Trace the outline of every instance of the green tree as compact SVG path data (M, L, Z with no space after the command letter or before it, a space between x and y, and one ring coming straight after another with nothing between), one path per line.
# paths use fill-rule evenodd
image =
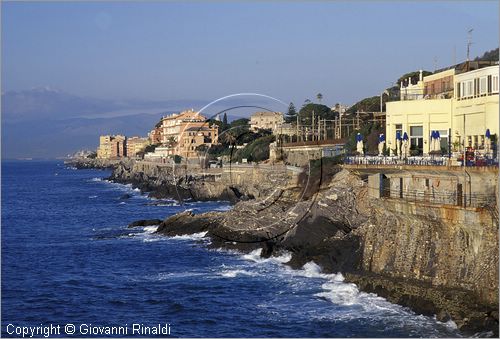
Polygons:
M320 103L321 103L323 96L321 93L318 93L316 96L319 102Z
M496 48L496 49L485 52L482 56L478 57L475 58L474 61L499 61L499 48Z
M299 117L303 123L310 124L312 123L312 113L314 110L315 119L317 123L318 117L322 119L333 120L338 114L337 112L333 112L330 107L321 104L309 103L301 108L299 112Z
M419 80L420 75L420 71L412 71L414 72L410 72L403 75L397 80L397 84L398 88L401 86L401 82L402 82L406 85L408 85L407 83L407 79L410 78L413 84L417 83ZM424 70L422 73L423 77L433 74L433 72L427 71Z
M293 103L291 101L288 108L288 110L285 117L285 121L289 123L296 121L297 114L296 109Z
M275 141L275 135L268 135L263 137L258 138L251 142L242 149L239 149L233 156L233 161L240 161L245 158L250 161L255 161L257 162L269 159L269 144Z
M223 124L226 126L228 124L228 120L227 115L228 114L224 113L223 118Z

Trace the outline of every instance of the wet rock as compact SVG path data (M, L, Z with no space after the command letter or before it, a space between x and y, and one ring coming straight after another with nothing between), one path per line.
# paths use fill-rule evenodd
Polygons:
M135 221L129 224L128 227L129 228L138 227L151 226L158 225L163 221L159 219L144 219L146 220L141 220Z

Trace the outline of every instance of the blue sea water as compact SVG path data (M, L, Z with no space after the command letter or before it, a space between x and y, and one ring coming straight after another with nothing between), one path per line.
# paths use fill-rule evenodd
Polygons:
M35 162L3 161L2 166L2 297L1 318L2 336L11 337L14 328L24 326L41 327L51 325L60 326L60 337L93 336L78 330L82 329L120 326L128 328L127 337L138 337L132 331L132 324L155 326L168 324L173 337L453 337L461 336L452 322L442 323L391 303L373 294L362 293L352 284L344 283L341 275L325 274L312 262L295 271L282 264L289 259L289 255L261 260L258 250L248 254L206 248L209 240L200 235L168 238L153 234L155 227L127 229L127 224L138 219L163 218L188 208L197 213L231 208L227 202L187 203L181 206L172 201L153 201L128 186L111 183L104 180L111 172L92 170L73 170L56 161ZM63 331L68 323L75 326L75 334L69 335ZM132 196L123 200L125 194Z

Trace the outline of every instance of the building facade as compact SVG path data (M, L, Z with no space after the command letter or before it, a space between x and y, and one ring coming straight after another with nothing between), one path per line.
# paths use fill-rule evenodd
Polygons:
M480 150L484 149L485 143L485 132L488 128L491 134L498 135L499 117L499 65L482 68L461 74L455 75L455 92L452 119L452 132L455 144L463 144L463 138L465 135L465 146Z
M107 159L125 157L127 152L126 145L126 137L122 135L106 135L100 136L99 145L97 152L97 157L101 159Z
M147 138L143 138L135 136L136 137L131 137L127 138L126 143L126 148L127 150L126 155L131 158L137 156L137 154L144 150L150 143L149 139Z
M162 118L161 130L161 142L165 144L179 141L179 137L185 129L193 127L201 127L205 125L206 118L198 113L191 109L192 110L187 110L180 113L176 113L166 116Z
M493 134L498 135L499 116L498 83L499 65L479 65L477 69L469 70L469 64L465 70L462 64L425 77L416 84L410 85L408 90L401 88L401 101L387 102L386 125L387 146L392 150L396 150L396 134L402 136L406 132L410 140L410 154L415 155L429 154L433 150L431 146L431 136L435 131L439 131L441 152L445 154L449 152L463 152L465 137L465 147L473 147L480 152L484 147L484 140L487 128Z
M272 130L273 131L280 127L284 122L283 113L279 112L271 112L266 111L262 112L257 112L252 115L250 119L250 130L255 131L262 129Z
M156 145L161 143L162 141L162 137L163 133L162 132L163 130L161 126L161 124L160 122L157 126L148 133L148 138L151 144L155 144Z
M215 124L209 125L206 118L193 110L189 110L169 115L162 118L161 122L161 126L158 126L160 131L150 132L150 139L156 140L160 139L162 146L156 148L154 154L148 154L147 158L154 159L161 159L175 155L178 155L184 158L197 158L202 152L202 145L209 147L213 144L218 143L218 126Z
M185 130L181 132L179 139L180 141L177 146L177 154L185 158L195 158L204 155L207 149L213 144L217 143L218 135L218 127L219 126L215 125L211 127L206 126L196 127L190 127ZM199 147L201 146L207 146L205 147Z

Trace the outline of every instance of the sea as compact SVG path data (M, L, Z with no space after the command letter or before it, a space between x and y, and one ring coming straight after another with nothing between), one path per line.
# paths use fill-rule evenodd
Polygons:
M232 206L227 202L185 202L181 204L172 200L153 200L130 186L106 181L111 171L90 169L80 170L66 167L62 161L2 161L1 207L1 319L1 337L60 337L462 337L452 320L443 324L431 316L419 315L404 307L392 303L374 294L360 292L354 284L345 283L342 274L326 274L312 261L299 270L292 270L285 264L291 258L288 253L266 259L259 257L260 250L247 253L209 248L210 240L202 233L186 236L165 237L155 234L156 226L127 228L128 224L139 219L164 218L187 209L197 213L228 210Z

